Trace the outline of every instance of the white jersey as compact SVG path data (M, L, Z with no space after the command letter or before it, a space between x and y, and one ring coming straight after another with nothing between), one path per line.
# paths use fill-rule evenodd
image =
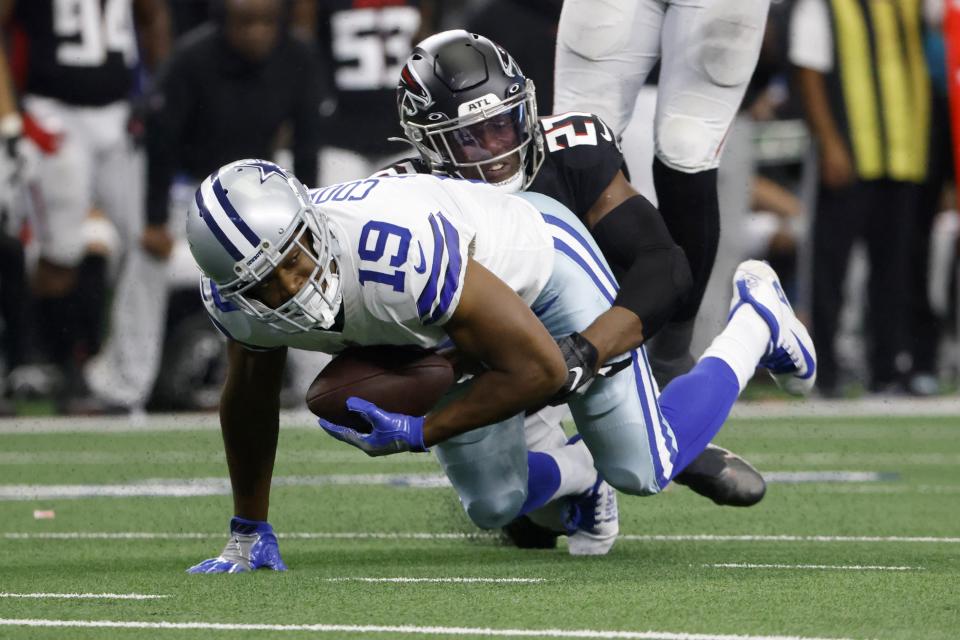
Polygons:
M539 211L525 199L501 193L489 185L425 175L370 178L311 190L312 200L328 217L341 273L343 303L336 323L332 328L289 335L251 317L220 297L214 284L207 278L202 279L201 292L206 307L217 326L230 338L252 347L269 348L281 346L335 353L349 346L386 344L434 347L448 340L443 327L459 304L468 257L478 262L510 286L526 303L532 305L551 275L554 261L553 239Z

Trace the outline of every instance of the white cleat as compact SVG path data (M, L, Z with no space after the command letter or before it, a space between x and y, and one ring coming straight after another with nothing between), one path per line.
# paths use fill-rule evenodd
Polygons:
M771 333L770 345L758 365L769 370L772 377L782 389L793 395L807 395L813 387L816 379L816 351L808 331L796 316L784 293L777 274L765 261L748 260L738 266L733 278L734 296L731 304L730 317L742 305L749 304L767 324Z
M603 555L609 552L616 540L619 530L619 523L616 491L598 475L597 481L591 489L584 494L573 499L571 504L572 514L571 530L568 540L568 550L571 555Z

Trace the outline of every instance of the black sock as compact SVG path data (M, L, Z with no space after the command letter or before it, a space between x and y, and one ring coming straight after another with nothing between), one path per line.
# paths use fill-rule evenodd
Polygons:
M716 169L689 174L668 167L655 157L653 167L653 175L660 211L675 242L684 250L693 276L693 286L687 300L672 318L678 321L690 320L696 316L707 285L716 255L719 239L720 227Z
M83 357L88 357L98 353L102 344L106 318L107 283L106 278L107 258L100 255L88 254L78 267L77 285L75 294L77 297L74 304L77 316L77 347L82 353Z

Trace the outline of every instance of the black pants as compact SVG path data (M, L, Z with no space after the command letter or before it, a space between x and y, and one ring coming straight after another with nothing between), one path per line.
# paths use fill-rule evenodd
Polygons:
M0 231L0 312L4 325L2 340L3 357L8 371L24 363L26 354L27 320L25 313L27 306L27 284L24 251L20 240Z
M935 314L931 306L928 289L931 241L931 232L934 221L941 208L940 203L944 185L953 178L953 151L947 99L945 95L935 94L932 102L930 148L927 170L927 180L920 186L918 209L912 248L911 325L907 331L914 372L935 374L942 327L940 318Z
M868 358L871 388L879 388L898 380L895 358L906 347L905 330L909 310L910 254L916 211L917 188L914 184L889 180L859 182L838 190L821 187L813 224L813 266L812 333L818 352L818 383L824 391L835 391L837 383L837 363L834 344L842 301L842 290L852 246L857 239L864 239L868 251L870 272L867 293L868 308L864 310L865 327L868 337Z

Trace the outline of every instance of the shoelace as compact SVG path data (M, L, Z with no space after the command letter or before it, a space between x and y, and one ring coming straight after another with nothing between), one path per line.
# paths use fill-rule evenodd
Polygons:
M257 534L250 535L246 534L233 533L227 543L221 554L221 557L231 562L249 562L250 550L259 538Z

